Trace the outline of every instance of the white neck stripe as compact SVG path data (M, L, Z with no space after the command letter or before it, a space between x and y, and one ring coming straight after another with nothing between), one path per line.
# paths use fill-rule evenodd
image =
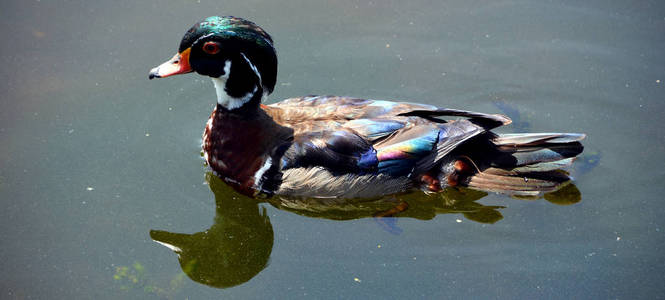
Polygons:
M261 75L256 67L248 58L244 53L240 52L240 53L250 66L250 67L257 76L259 80L259 85L263 87L262 83L262 79Z
M226 109L230 110L242 107L246 103L250 101L258 89L256 85L254 89L243 96L238 98L230 96L226 91L226 84L231 72L231 60L226 60L223 68L224 74L218 78L212 77L211 78L215 87L216 92L217 96L217 103Z

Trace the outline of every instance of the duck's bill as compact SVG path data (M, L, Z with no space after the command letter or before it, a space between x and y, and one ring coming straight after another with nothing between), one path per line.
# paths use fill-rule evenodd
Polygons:
M183 74L193 72L189 63L189 55L192 48L187 48L187 49L175 55L169 60L158 66L152 69L149 74L149 79L158 78L162 78L174 75Z

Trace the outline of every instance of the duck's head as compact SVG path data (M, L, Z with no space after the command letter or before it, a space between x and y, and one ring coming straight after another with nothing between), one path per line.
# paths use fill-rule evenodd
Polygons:
M177 53L174 57L150 71L149 79L166 77L179 74L194 72L211 77L216 88L218 104L229 111L250 106L258 106L263 98L272 92L276 83L277 65L277 58L271 37L261 28L252 22L236 17L215 17L207 18L195 25L187 31L182 39Z

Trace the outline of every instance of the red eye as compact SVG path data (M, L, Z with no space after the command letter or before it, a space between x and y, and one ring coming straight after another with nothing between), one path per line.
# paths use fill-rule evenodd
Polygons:
M212 41L207 41L203 46L203 51L209 54L217 54L219 51L220 53L220 48L219 43Z

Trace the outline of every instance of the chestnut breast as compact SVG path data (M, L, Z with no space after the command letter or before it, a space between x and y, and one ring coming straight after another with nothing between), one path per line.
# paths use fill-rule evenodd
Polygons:
M269 158L274 158L276 149L291 142L293 130L279 125L272 120L264 111L259 109L255 114L247 115L234 114L218 107L213 112L206 126L203 136L203 149L205 158L211 168L224 180L237 186L245 192L251 191L256 188L257 180L256 176L258 171L263 168L271 168L265 164L270 163ZM271 161L280 161L276 158Z

